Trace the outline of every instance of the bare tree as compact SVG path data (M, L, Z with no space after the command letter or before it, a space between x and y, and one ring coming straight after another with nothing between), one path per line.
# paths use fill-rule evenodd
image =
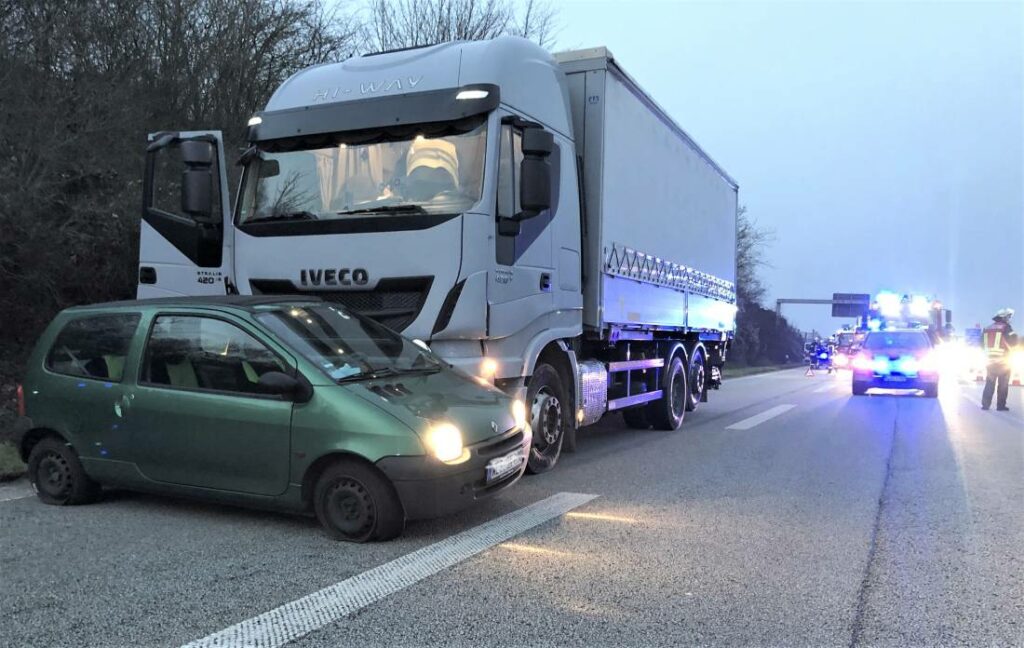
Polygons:
M381 51L461 40L480 40L508 34L529 38L544 46L550 45L555 35L555 13L550 4L541 0L531 0L520 6L510 0L370 0L366 8L366 47L371 50Z

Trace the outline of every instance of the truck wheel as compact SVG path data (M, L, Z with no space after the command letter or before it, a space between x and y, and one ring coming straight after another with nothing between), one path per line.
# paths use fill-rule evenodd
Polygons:
M318 478L314 491L314 509L319 522L332 537L339 540L360 543L375 540L390 540L400 535L404 528L405 516L401 503L392 485L372 468L352 460L342 459L327 468Z
M691 412L696 410L700 402L705 401L706 385L706 369L703 351L698 348L693 353L690 360L688 383L689 387L688 394L686 401L686 411Z
M645 430L650 429L651 425L650 419L648 415L648 407L645 405L626 409L622 411L623 419L627 426L633 429Z
M565 432L572 423L568 399L559 374L550 364L538 363L531 378L527 394L527 403L530 408L531 424L533 431L533 442L527 467L528 471L533 474L543 473L554 467L560 454Z
M33 488L41 501L53 505L75 505L88 503L98 498L100 491L100 486L86 474L83 467L74 450L62 440L54 437L47 437L37 443L30 453L28 465L28 473Z
M687 407L686 406L689 395L687 375L682 359L677 355L672 359L662 377L661 386L664 395L660 400L652 402L648 407L648 415L654 427L663 430L676 430L682 425Z

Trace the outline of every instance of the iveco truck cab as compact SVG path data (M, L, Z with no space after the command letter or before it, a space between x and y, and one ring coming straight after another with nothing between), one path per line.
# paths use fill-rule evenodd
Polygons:
M140 297L225 293L310 295L351 308L425 344L452 365L525 399L535 433L529 468L537 473L553 467L563 447L575 448L576 430L615 410L624 410L631 426L676 429L718 383L734 325L736 183L622 70L604 47L553 56L527 39L503 37L486 42L458 42L359 57L300 70L284 83L249 121L244 151L226 151L220 132L163 132L150 135L145 182L138 293ZM229 199L227 166L237 159L242 171L233 206Z

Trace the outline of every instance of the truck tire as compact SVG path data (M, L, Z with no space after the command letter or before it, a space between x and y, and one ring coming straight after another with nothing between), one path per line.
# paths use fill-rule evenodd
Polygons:
M629 408L622 411L623 419L627 426L633 429L645 430L650 429L651 425L650 419L648 415L648 406L645 405L637 407Z
M692 352L689 364L688 387L688 394L686 402L686 411L691 412L695 411L698 407L699 403L706 400L706 366L703 349L697 348Z
M527 391L527 400L533 433L533 441L526 469L532 474L539 474L547 471L554 467L560 455L565 432L573 422L566 391L558 372L548 363L537 363Z
M100 486L87 475L75 451L61 439L53 436L40 440L33 448L29 457L27 470L32 486L40 500L50 505L74 505L85 504L96 500L100 493Z
M314 510L317 518L329 535L338 540L358 543L389 540L399 536L404 529L405 517L403 508L395 490L385 477L372 468L352 459L341 459L324 470L316 481L313 497Z
M676 354L672 359L663 373L661 383L663 394L662 398L649 404L648 409L648 415L652 424L656 429L673 431L678 429L682 424L685 417L687 400L689 395L687 373L682 358Z

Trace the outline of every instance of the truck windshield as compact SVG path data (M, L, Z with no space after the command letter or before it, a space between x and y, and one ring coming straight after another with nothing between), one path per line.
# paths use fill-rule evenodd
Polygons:
M353 135L325 146L323 139L309 146L283 150L282 144L266 143L248 162L243 182L239 223L305 220L322 220L391 215L458 213L473 206L481 197L486 138L486 122L481 121L468 130L408 128L404 134L377 133Z
M304 304L300 305L277 305L261 308L255 318L293 349L315 364L335 381L359 380L398 374L438 371L443 365L436 357L409 340L367 318L350 313L339 307L327 304Z

